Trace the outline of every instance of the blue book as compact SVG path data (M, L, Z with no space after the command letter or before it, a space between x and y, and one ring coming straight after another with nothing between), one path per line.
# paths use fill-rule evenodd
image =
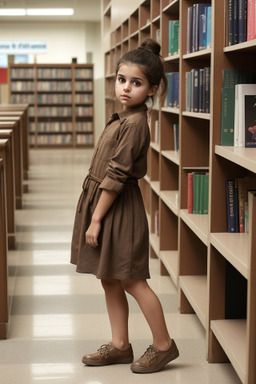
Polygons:
M199 70L197 69L192 69L192 105L192 109L191 107L192 112L199 112Z
M195 52L199 50L199 29L203 30L202 29L202 24L204 16L202 17L200 16L205 14L205 8L207 4L202 3L198 3L193 5L193 10L192 29L192 51ZM200 26L201 24L201 28Z
M191 72L186 72L186 110L187 112L191 112L191 80L192 76Z
M233 0L228 0L228 44L229 46L233 45L234 38L233 37L233 32L234 28L233 23L233 18L234 10L233 12L234 6Z
M172 103L174 108L179 108L179 72L173 72L172 92Z
M226 180L226 197L227 219L227 228L228 232L234 233L238 233L239 231L239 216L238 195L238 188L237 179L232 178Z
M168 72L170 73L166 73L167 81L168 81L167 98L167 107L173 107L172 91L173 85L173 72Z
M187 53L191 53L192 51L192 23L193 11L192 6L190 7L188 7L187 14Z
M238 42L238 10L238 0L233 0L233 44L237 44Z
M211 12L212 8L213 7L210 6L206 7L206 48L210 48L211 46L211 31L212 23Z
M241 43L247 41L247 0L238 0L238 43Z

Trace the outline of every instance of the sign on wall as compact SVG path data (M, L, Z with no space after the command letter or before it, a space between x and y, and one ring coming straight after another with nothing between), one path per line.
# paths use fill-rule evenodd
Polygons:
M46 41L19 41L15 40L11 41L4 41L0 40L0 54L8 54L12 55L17 54L43 54L47 53L48 46Z

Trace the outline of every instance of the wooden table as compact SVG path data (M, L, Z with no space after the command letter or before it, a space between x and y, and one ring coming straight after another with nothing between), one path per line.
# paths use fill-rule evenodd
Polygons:
M20 143L20 137L19 132L20 126L14 121L1 121L1 117L0 119L0 130L12 129L13 131L14 145L14 152L15 174L15 185L16 209L20 209L22 208L23 186L23 174L22 159L22 155Z
M15 105L11 104L5 104L1 105L0 103L0 116L19 117L21 117L22 123L22 134L23 156L23 167L24 179L28 179L29 163L29 108L28 110L29 106L28 104L19 104Z
M15 178L14 153L14 149L13 130L9 129L10 130L0 130L0 157L4 159L5 163L6 175L7 209L7 221L8 243L8 249L16 249L15 242Z
M7 258L7 233L6 210L6 198L5 173L4 160L0 157L0 339L5 339L7 336L7 331L9 318L8 309L8 281Z

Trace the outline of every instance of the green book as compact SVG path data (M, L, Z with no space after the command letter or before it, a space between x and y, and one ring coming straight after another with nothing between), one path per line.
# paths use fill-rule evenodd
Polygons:
M234 123L235 101L235 89L233 88L222 88L222 101L221 124L221 145L224 146L233 146L234 144Z

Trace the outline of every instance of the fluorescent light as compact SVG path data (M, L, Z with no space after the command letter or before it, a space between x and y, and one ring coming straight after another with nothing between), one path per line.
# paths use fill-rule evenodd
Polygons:
M0 9L0 16L25 16L26 14L25 9Z
M71 8L48 8L40 9L35 8L33 9L27 9L26 14L30 16L67 16L72 15L74 14L74 10Z

